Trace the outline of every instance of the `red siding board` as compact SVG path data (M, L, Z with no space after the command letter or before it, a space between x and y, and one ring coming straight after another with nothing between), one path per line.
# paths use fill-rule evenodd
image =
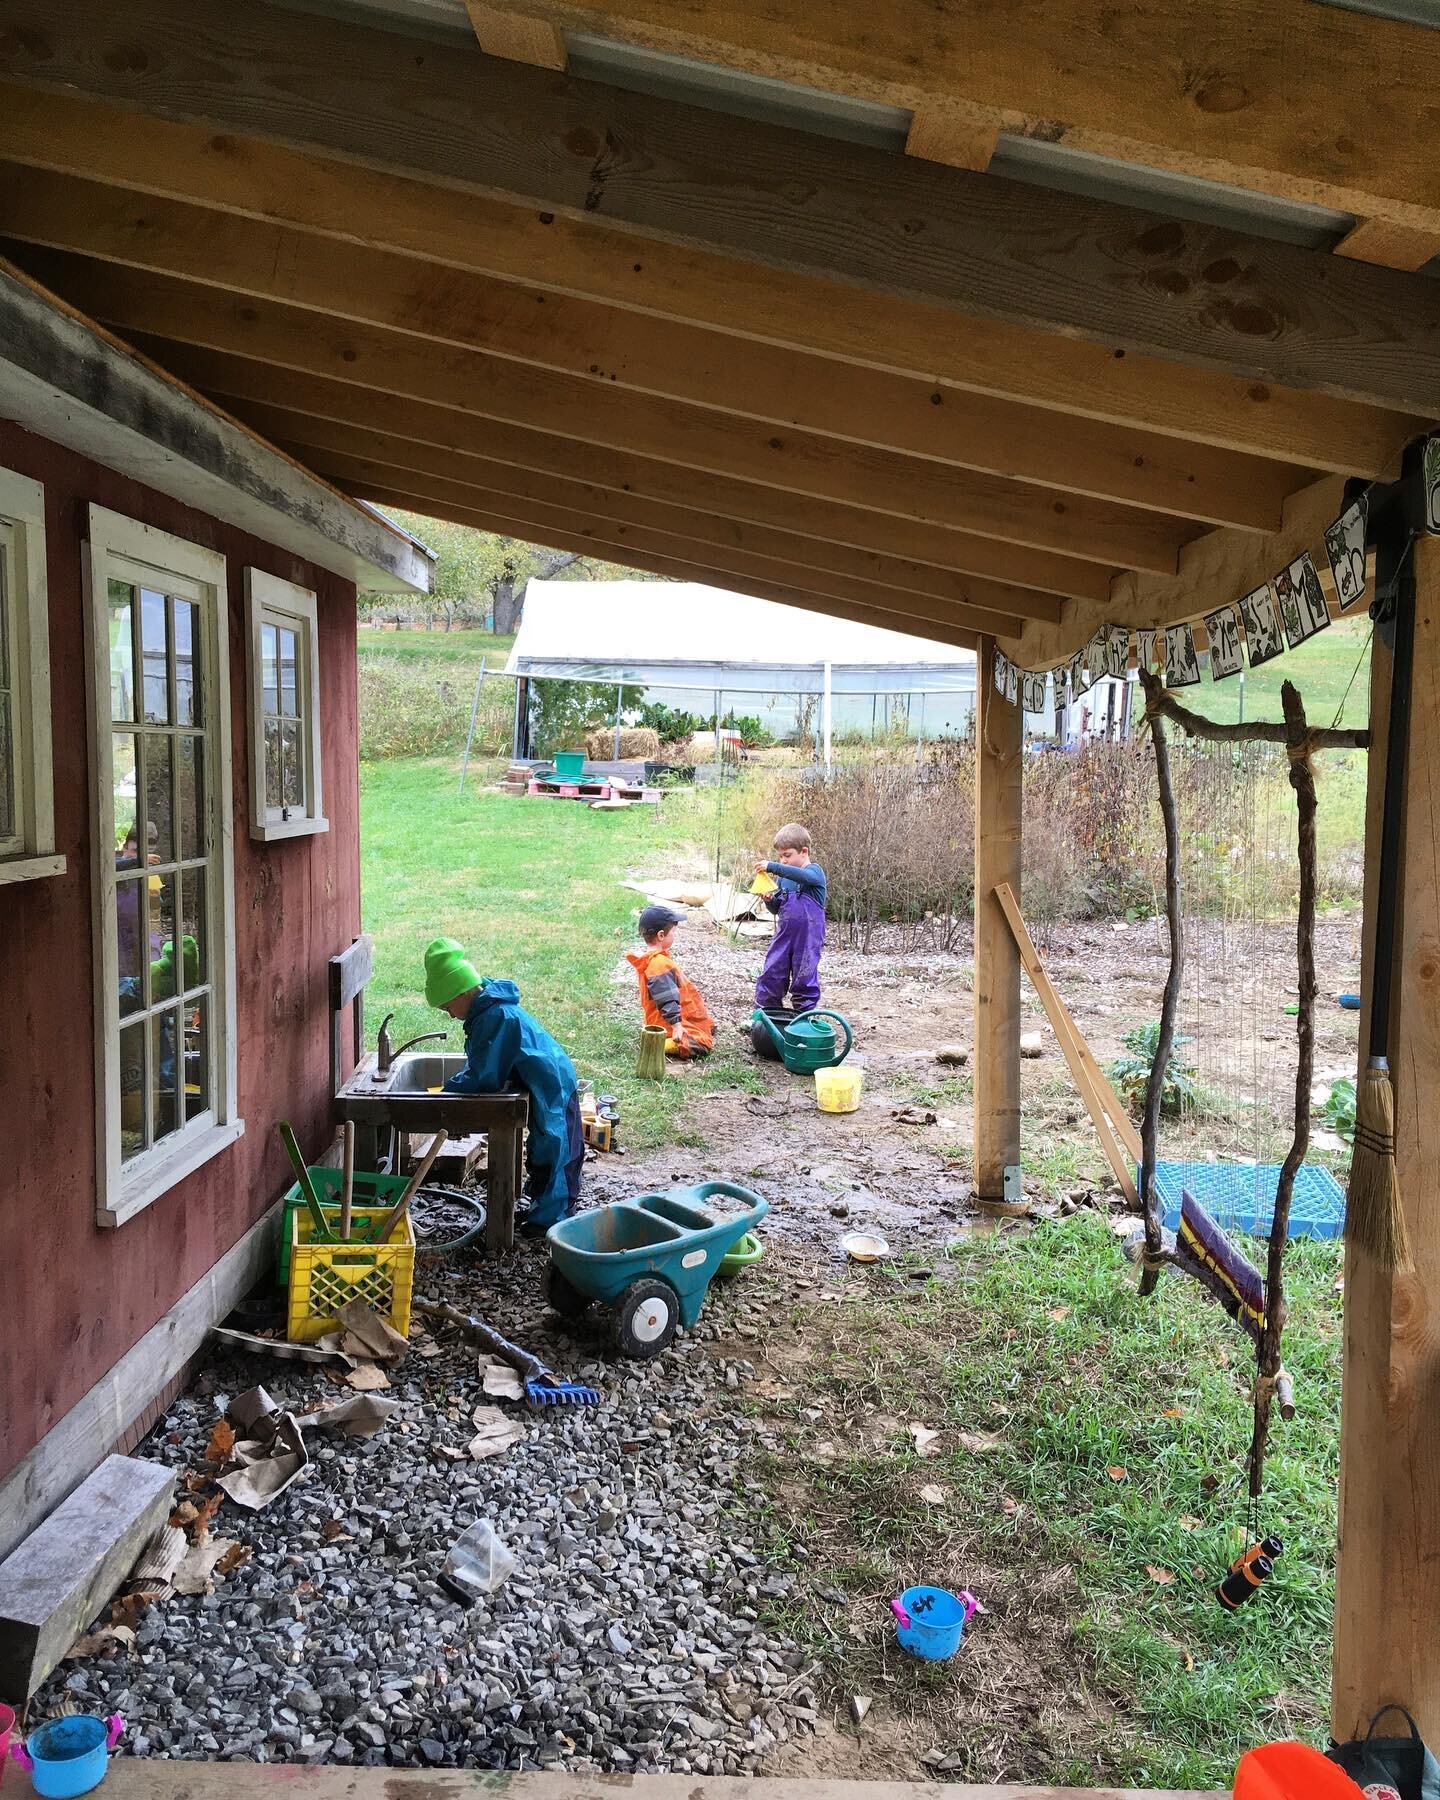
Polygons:
M307 1149L316 1153L330 1140L326 961L359 932L358 783L354 584L30 433L0 420L0 465L44 482L46 492L56 836L68 868L60 877L0 887L0 1115L4 1135L0 1190L5 1322L0 1332L0 1478L5 1474L255 1221L287 1184L287 1165L273 1125L288 1116ZM81 581L86 509L91 502L224 553L228 566L239 1084L243 1138L117 1230L96 1226L89 771ZM266 846L250 839L244 567L253 566L317 592L326 834Z

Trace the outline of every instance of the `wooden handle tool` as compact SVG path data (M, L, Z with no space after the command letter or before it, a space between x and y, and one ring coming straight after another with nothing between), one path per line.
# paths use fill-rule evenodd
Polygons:
M436 1158L448 1139L448 1132L443 1129L436 1133L424 1154L401 1197L386 1217L377 1241L381 1243L388 1242L407 1214L414 1195L422 1184Z
M342 1240L347 1241L351 1238L354 1188L355 1128L353 1120L346 1120L343 1125L342 1140L342 1189L339 1234Z
M287 1121L281 1121L278 1128L291 1162L297 1181L311 1218L314 1241L334 1241L334 1236L315 1190L304 1158L299 1148L293 1129Z

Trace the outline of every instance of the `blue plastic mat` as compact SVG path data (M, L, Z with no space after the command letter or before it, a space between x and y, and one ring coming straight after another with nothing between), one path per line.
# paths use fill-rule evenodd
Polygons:
M1188 1189L1222 1229L1269 1236L1281 1165L1159 1161L1156 1166L1156 1184L1164 1212L1164 1225L1172 1231L1178 1227L1183 1189ZM1334 1176L1326 1168L1303 1165L1296 1175L1288 1237L1336 1238L1344 1232L1345 1196Z

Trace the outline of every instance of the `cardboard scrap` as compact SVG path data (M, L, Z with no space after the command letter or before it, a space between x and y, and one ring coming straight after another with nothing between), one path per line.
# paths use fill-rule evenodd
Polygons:
M74 1660L89 1657L113 1657L134 1652L137 1634L133 1628L123 1625L109 1625L77 1638L65 1655L64 1660Z
M355 1298L339 1309L336 1315L344 1328L342 1347L350 1355L387 1363L403 1361L409 1349L408 1340L398 1332L364 1300Z
M302 1415L303 1425L321 1430L339 1429L351 1438L367 1438L374 1435L398 1407L400 1402L358 1394L355 1398L338 1401Z
M211 1538L205 1542L191 1547L175 1572L173 1579L174 1590L181 1594L209 1593L213 1588L212 1576L218 1563L233 1549L239 1549L238 1540Z
M296 1479L310 1461L294 1414L281 1410L262 1386L236 1397L230 1404L228 1417L237 1430L237 1440L232 1455L236 1468L218 1478L217 1485L235 1502L253 1511L265 1507Z
M346 1385L359 1392L381 1391L389 1388L390 1382L384 1371L378 1364L366 1362L348 1372L344 1378Z
M524 1441L529 1436L524 1426L517 1420L510 1418L497 1407L481 1405L476 1407L473 1416L476 1433L469 1446L469 1455L472 1460L482 1460L508 1451L514 1444Z
M521 1400L525 1399L525 1391L519 1374L507 1364L497 1358L482 1352L477 1360L484 1393L490 1397Z
M217 1326L212 1328L212 1334L229 1346L271 1356L277 1359L321 1364L338 1363L349 1366L351 1359L340 1350L340 1334L333 1334L311 1345L303 1345L280 1339L267 1338L236 1329Z

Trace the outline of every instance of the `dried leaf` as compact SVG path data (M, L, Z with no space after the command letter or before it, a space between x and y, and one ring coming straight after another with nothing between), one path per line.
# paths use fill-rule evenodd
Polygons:
M112 1603L110 1611L110 1621L113 1626L133 1629L152 1603L153 1595L142 1592L120 1595Z
M1163 1411L1163 1416L1171 1418L1184 1418L1183 1410L1177 1407L1166 1407Z
M1203 1521L1194 1515L1180 1514L1178 1522L1181 1529L1188 1532L1201 1528Z
M218 1490L199 1504L189 1533L192 1544L202 1544L208 1538L210 1524L223 1503L225 1497L223 1492Z
M1047 1317L1057 1322L1063 1321L1070 1316L1071 1310L1067 1305L1049 1309Z
M232 1540L214 1565L214 1572L222 1577L251 1560L253 1553L252 1547Z
M947 1490L935 1484L927 1484L919 1489L919 1499L927 1505L942 1506L947 1502L949 1496Z
M346 1385L359 1392L367 1392L388 1389L391 1384L383 1369L373 1363L363 1363L346 1374L344 1378Z
M332 1518L324 1521L321 1526L321 1536L327 1543L332 1543L345 1536L344 1526L342 1522Z
M958 1434L958 1442L969 1454L980 1455L991 1453L1003 1447L1005 1441L999 1433L989 1432L962 1432Z
M1192 1672L1196 1666L1193 1654L1186 1649L1182 1648L1180 1652L1180 1658L1182 1666L1187 1672Z
M1220 1478L1215 1473L1207 1473L1201 1477L1200 1485L1206 1493L1213 1493L1220 1484Z
M173 1527L188 1529L198 1517L198 1507L192 1501L182 1501L171 1514L168 1522ZM206 1482L210 1479L207 1475Z
M206 1452L206 1462L216 1466L224 1466L230 1459L236 1440L236 1432L226 1419L222 1418L216 1421L212 1428Z
M1019 1502L1009 1494L1002 1496L1001 1503L1002 1513L1012 1517L1019 1513Z
M198 1542L193 1545L175 1573L174 1584L177 1594L198 1594L211 1592L212 1577L219 1562L235 1545L236 1541L216 1538L206 1542Z
M64 1660L74 1660L92 1656L109 1657L132 1652L136 1642L136 1633L132 1628L122 1625L104 1626L92 1634L85 1635L77 1639L66 1653Z
M411 1339L411 1348L421 1357L427 1359L439 1358L445 1354L444 1347L431 1338Z
M940 1433L921 1424L911 1424L908 1429L913 1441L915 1450L920 1457L928 1459L938 1457L941 1453L939 1441Z
M1160 1585L1170 1585L1175 1579L1173 1572L1157 1565L1147 1564L1146 1569L1152 1580Z
M519 1421L508 1417L497 1407L480 1405L476 1407L473 1417L476 1433L469 1446L469 1454L472 1460L480 1460L504 1453L527 1437L526 1429Z
M1111 1465L1106 1468L1106 1473L1111 1482L1120 1483L1128 1480L1128 1470L1123 1465Z

